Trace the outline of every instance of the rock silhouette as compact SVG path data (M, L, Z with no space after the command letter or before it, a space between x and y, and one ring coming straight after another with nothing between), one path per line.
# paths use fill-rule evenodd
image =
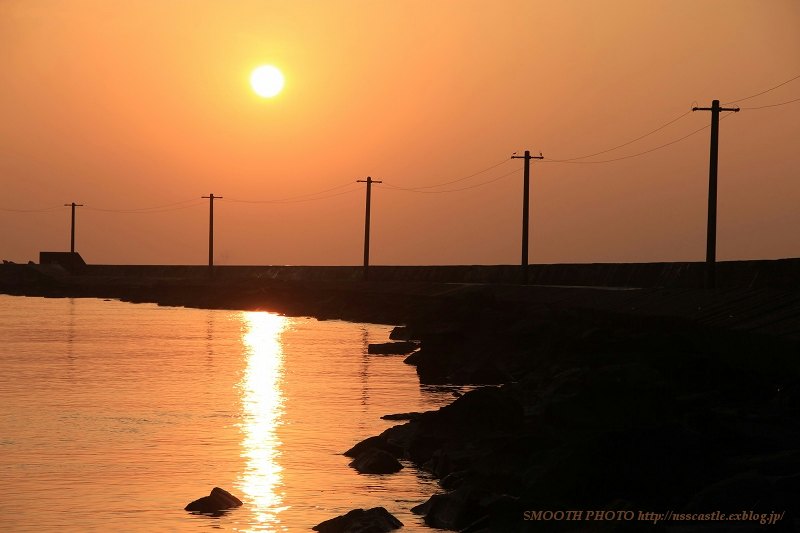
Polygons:
M349 464L360 473L373 474L389 474L397 472L403 468L397 459L391 454L383 450L374 448L364 450Z
M399 342L375 343L370 343L368 346L368 354L393 355L407 355L417 349L418 344L410 341L397 341Z
M361 509L356 509L351 511L346 514L327 520L313 527L312 530L322 533L381 533L391 531L403 527L403 523L393 516L384 507L376 507L367 510Z
M218 487L214 487L208 496L203 497L193 501L186 506L184 510L195 513L217 513L224 510L238 507L242 505L242 501L227 491Z

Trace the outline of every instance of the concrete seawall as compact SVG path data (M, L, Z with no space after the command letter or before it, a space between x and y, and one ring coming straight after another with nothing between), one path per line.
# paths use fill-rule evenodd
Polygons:
M539 285L694 288L702 287L705 264L700 262L666 262L662 263L615 263L530 265L528 283ZM518 283L522 280L520 267L512 265L390 266L370 266L370 281L449 283ZM778 260L739 261L721 262L717 264L718 287L754 288L759 287L797 287L800 283L800 259L782 259ZM221 280L242 280L249 279L287 281L360 281L364 273L361 267L345 266L216 266L215 277ZM209 277L209 269L205 266L153 265L89 265L80 273L87 276L138 279L201 279Z

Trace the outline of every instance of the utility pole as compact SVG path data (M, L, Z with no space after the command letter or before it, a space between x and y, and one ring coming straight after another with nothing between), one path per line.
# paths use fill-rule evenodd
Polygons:
M210 200L209 225L209 243L208 262L209 270L213 270L213 242L214 214L214 199L221 199L224 197L215 196L212 192L209 196L205 196L201 197L201 198Z
M71 230L70 249L70 253L75 253L75 214L76 216L75 208L83 206L83 204L77 204L74 202L68 204L64 204L64 206L71 206Z
M530 159L543 159L542 153L538 156L531 156L529 150L526 150L523 156L512 155L511 159L524 159L524 179L523 202L522 235L522 244L521 265L523 285L528 283L528 258L529 246L528 242L529 230L530 176Z
M363 279L368 280L369 260L370 227L371 195L371 187L373 183L382 183L382 181L377 181L368 176L366 180L357 180L357 183L366 183L366 203L365 226L364 249L363 272Z
M710 108L693 107L692 111L702 110L711 112L710 155L707 234L705 285L708 290L716 287L716 232L717 210L717 181L718 157L719 113L723 111L739 112L739 108L721 108L719 100L713 100Z

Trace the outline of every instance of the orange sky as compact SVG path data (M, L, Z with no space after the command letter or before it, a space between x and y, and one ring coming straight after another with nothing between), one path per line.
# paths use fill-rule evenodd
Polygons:
M390 188L428 186L461 178L507 159L512 152L529 149L553 159L585 155L625 143L714 98L724 102L750 96L800 74L800 1L758 0L444 1L147 1L139 2L6 0L0 4L0 166L0 257L20 262L38 258L38 250L69 250L69 210L61 204L79 201L76 248L91 263L204 263L207 258L208 206L200 197L212 192L225 198L215 204L217 264L360 264L363 233L364 185L344 186L318 200L288 203L247 203L240 200L273 200L322 191L371 176L385 183L373 186L372 262L376 264L518 263L520 254L522 162L510 160L486 173L428 192L470 187L518 170L494 183L457 192L421 193ZM599 164L534 163L531 193L531 262L571 262L700 260L704 259L709 136L708 129L683 141L639 157ZM800 257L800 102L777 107L743 111L721 122L718 255L720 259ZM602 160L638 153L679 138L709 123L710 113L696 111L646 139L589 160ZM250 71L263 62L277 65L287 77L284 92L270 101L257 97L247 84ZM800 98L800 79L739 105L756 107ZM121 212L187 201L162 212Z

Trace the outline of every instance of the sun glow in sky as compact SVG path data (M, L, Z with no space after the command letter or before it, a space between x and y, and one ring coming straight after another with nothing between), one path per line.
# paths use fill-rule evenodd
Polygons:
M375 264L512 264L519 261L523 165L509 155L528 149L547 158L533 163L531 181L530 262L672 261L704 259L708 176L708 129L652 152L709 124L708 112L689 113L652 135L596 157L560 162L622 145L716 98L724 103L751 96L800 74L800 3L794 0L716 0L500 1L445 0L300 2L241 0L230 6L209 0L140 2L6 0L0 3L0 186L0 258L22 262L38 258L39 250L69 250L69 210L64 203L84 204L77 209L76 248L91 263L204 264L207 250L208 193L223 197L214 204L216 264L360 264L363 234L364 186L355 181L370 176L384 183L372 186L371 261ZM743 109L720 123L718 259L776 258L800 255L800 168L795 154L800 136L800 103L752 109L800 98L800 79L740 104ZM290 85L267 103L248 82L253 69L264 62L279 66Z
M284 86L284 77L280 70L276 67L271 65L262 65L253 71L250 78L251 85L254 91L260 96L266 98L270 98L275 96L280 93Z

